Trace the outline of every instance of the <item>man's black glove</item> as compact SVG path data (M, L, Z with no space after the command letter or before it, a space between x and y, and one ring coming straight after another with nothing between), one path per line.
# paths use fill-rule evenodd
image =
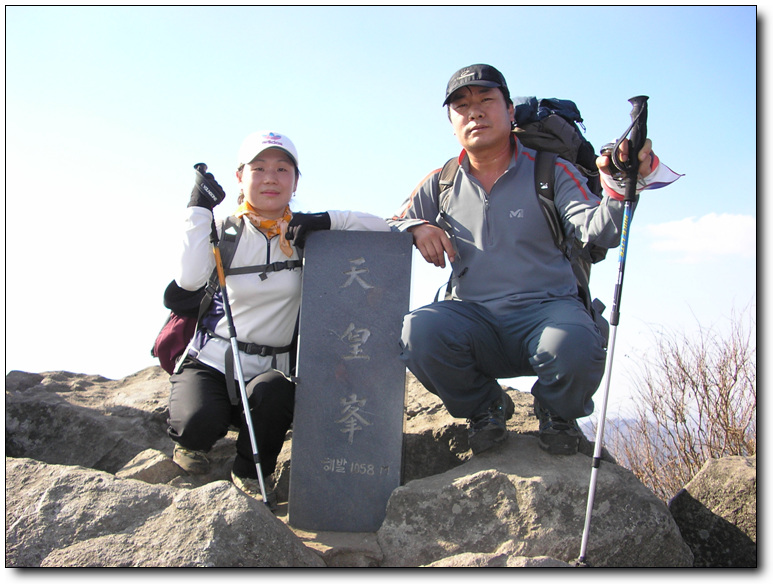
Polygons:
M306 238L310 232L320 230L329 230L331 226L331 221L329 213L324 212L320 213L294 213L288 227L285 238L289 241L294 241L295 246L299 248L304 248Z
M222 188L217 182L212 173L206 172L207 168L206 164L199 163L193 166L197 171L195 177L195 185L192 191L188 207L196 206L206 208L211 211L217 205L222 202L226 195Z

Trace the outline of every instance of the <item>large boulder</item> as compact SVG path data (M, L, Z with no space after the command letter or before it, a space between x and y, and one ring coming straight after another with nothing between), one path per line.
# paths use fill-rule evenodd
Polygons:
M554 456L541 451L534 436L514 435L501 447L474 457L467 462L442 474L413 481L395 491L389 501L386 518L377 534L384 554L383 566L425 566L447 557L463 554L494 554L505 542L511 542L511 556L548 557L569 563L579 558L592 459L580 454L573 456ZM592 566L638 567L683 567L692 565L692 556L666 506L627 470L613 464L602 464L599 473L586 562Z
M218 481L193 489L179 489L165 485L153 485L137 480L117 478L109 473L78 467L47 464L29 459L6 458L6 567L323 567L325 563L261 503L243 493L226 481Z
M172 457L173 443L166 433L168 413L169 375L159 367L150 367L119 380L112 380L96 375L85 375L62 371L39 374L11 371L6 377L5 440L7 456L30 458L52 464L72 465L115 473L123 469L142 453L150 450ZM210 451L211 469L206 475L188 477L189 484L200 486L216 480L228 480L235 451L236 432L231 432Z
M756 480L756 455L749 457L735 456L708 460L691 481L670 500L669 507L684 539L694 553L696 567L757 567Z
M16 457L26 457L54 464L77 465L114 473L140 452L152 448L171 453L172 444L165 432L168 395L168 376L161 368L152 367L116 382L99 376L57 372L41 375L12 371L6 377L6 398L5 421L6 455Z

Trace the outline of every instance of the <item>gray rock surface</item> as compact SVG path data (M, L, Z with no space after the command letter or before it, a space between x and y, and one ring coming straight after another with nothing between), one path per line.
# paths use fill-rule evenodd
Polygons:
M545 556L566 562L574 561L579 555L588 490L589 460L586 456L553 456L541 451L534 436L514 435L501 447L474 457L462 465L444 473L411 482L395 491L390 499L386 518L378 532L379 542L385 556L384 565L403 566L425 565L461 553L493 554L505 542L511 542L516 556L538 557ZM639 566L682 567L692 565L692 554L684 542L666 506L627 470L612 464L604 464L599 474L587 561L592 565L624 567Z
M139 480L119 479L109 473L71 466L53 465L23 458L6 458L6 566L35 567L323 567L325 562L311 550L261 503L244 494L229 482L218 481L193 489L181 489L164 485L151 485Z
M287 438L275 476L280 504L275 516L228 481L237 437L232 431L210 451L211 469L206 475L188 475L170 460L173 444L166 434L168 375L155 366L119 380L64 372L35 373L11 372L6 377L6 566L305 566L352 567L403 566L569 566L579 553L591 465L592 444L585 440L578 456L549 456L536 446L537 427L530 394L507 387L517 411L508 423L509 439L496 449L473 458L467 446L466 421L450 418L438 398L427 392L409 373L406 388L403 481L390 498L386 518L377 533L304 532L286 525L292 433ZM691 566L693 555L666 506L606 454L599 475L587 561L592 566ZM691 483L684 491L756 543L756 463L744 462L751 474L723 472L706 487ZM741 496L728 476L738 477L755 488ZM713 551L705 566L720 557ZM678 525L687 534L683 518Z
M732 456L727 458L709 460L688 484L671 499L669 506L684 539L694 553L696 567L757 567L757 511L756 456L750 457Z

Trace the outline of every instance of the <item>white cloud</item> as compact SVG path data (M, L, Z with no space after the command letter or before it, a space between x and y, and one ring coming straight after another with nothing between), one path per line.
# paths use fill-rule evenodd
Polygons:
M651 250L670 253L672 261L683 263L694 263L715 260L720 256L727 256L743 258L756 258L756 220L754 216L710 213L699 218L691 217L678 221L644 226L645 232L652 238Z

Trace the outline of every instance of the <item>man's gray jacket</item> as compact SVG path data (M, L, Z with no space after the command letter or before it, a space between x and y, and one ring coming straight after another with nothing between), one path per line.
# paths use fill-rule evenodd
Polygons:
M484 304L494 314L555 298L577 296L577 285L569 260L555 244L535 191L534 171L536 151L525 147L515 138L515 151L507 170L487 194L477 179L468 173L469 161L465 150L459 156L460 167L451 188L445 191L439 201L439 169L425 178L403 205L397 215L387 222L400 232L425 222L443 228L451 239L457 254L452 266L455 279L454 298ZM588 190L585 178L572 164L561 158L556 158L554 178L555 203L567 240L575 239L604 248L613 248L619 245L623 218L623 203L605 194L601 199Z

